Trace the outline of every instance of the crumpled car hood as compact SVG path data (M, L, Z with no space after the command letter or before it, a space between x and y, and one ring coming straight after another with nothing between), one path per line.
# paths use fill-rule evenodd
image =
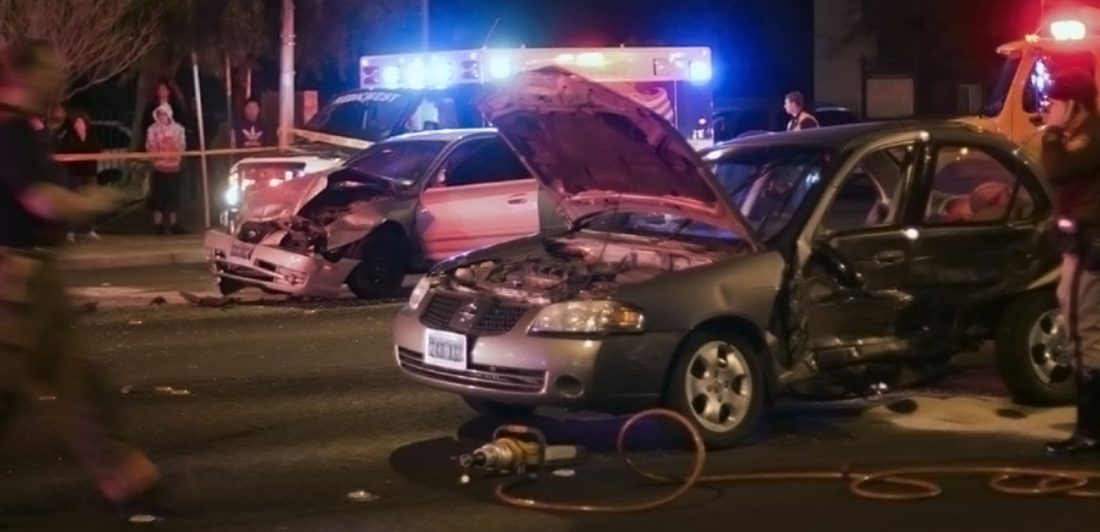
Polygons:
M329 175L335 173L338 169L333 169L326 171L318 172L285 182L277 186L260 189L248 194L240 210L240 218L245 221L264 222L295 215L311 200L327 188Z
M554 196L559 208L568 219L575 220L588 214L625 206L644 207L656 212L685 216L731 231L759 249L759 241L696 152L670 123L649 109L610 89L559 67L545 68L518 73L507 83L483 97L478 103L479 108L541 182Z

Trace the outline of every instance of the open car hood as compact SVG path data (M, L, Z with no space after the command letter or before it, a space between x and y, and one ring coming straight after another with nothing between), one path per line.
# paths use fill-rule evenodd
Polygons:
M559 67L547 67L515 74L510 81L486 95L477 103L480 109L555 199L563 215L572 221L594 212L635 206L666 214L681 215L731 231L759 249L759 241L700 157L673 125L656 113L613 90Z

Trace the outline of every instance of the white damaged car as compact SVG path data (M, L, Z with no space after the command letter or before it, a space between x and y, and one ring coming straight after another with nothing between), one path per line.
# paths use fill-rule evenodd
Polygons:
M539 185L494 129L462 129L424 132L394 137L369 147L340 167L256 191L244 203L232 233L211 229L204 238L211 265L224 295L255 286L269 292L315 297L338 297L346 286L360 298L389 297L399 292L406 274L426 270L432 263L470 250L539 232L540 225L555 223L554 214L540 214Z

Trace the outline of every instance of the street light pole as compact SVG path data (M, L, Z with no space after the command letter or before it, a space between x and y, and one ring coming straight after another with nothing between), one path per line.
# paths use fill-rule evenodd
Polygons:
M430 0L421 0L421 29L422 47L423 51L429 51L430 45L430 35L429 31L430 25L430 18L429 14L430 6Z
M279 92L279 128L278 133L280 150L284 151L288 149L292 136L291 131L294 115L294 81L295 77L294 64L294 0L283 0L281 51L281 62Z

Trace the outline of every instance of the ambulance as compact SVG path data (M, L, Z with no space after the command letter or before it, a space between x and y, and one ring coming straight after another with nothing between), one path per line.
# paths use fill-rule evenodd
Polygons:
M1025 148L1028 153L1037 157L1040 151L1041 133L1049 104L1048 93L1053 78L1061 72L1079 68L1096 78L1098 74L1097 61L1100 54L1100 8L1086 7L1065 7L1052 12L1045 19L1039 30L1021 40L1002 45L997 52L1005 57L1002 71L984 105L980 116L966 118L961 121L986 129L1000 132Z
M485 85L507 80L516 72L552 65L562 66L608 86L640 102L672 122L699 149L713 143L708 121L712 113L712 86L713 63L709 47L620 47L612 48L528 48L463 50L361 57L359 89L338 95L302 128L293 130L296 140L290 152L244 158L232 167L223 196L224 210L220 221L233 232L238 208L248 193L309 174L334 168L358 151L389 137L423 130L483 127L487 125L474 105Z

